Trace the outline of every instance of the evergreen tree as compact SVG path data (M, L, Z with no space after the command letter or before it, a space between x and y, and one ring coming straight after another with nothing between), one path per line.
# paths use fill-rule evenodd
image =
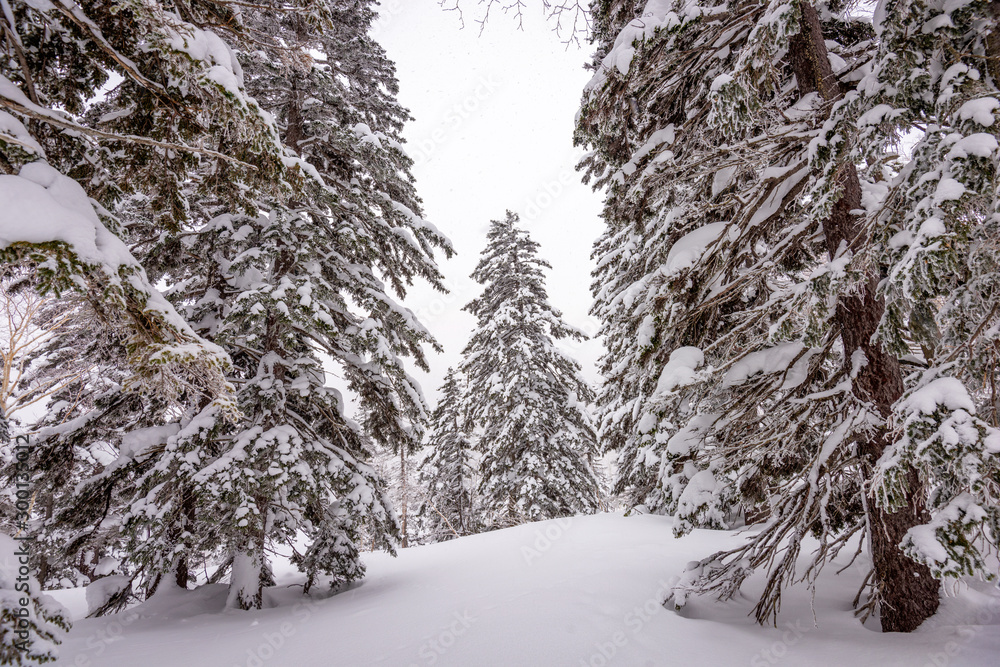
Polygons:
M955 549L979 524L936 499L959 498L959 506L973 508L963 490L984 503L994 493L996 473L987 441L994 436L961 393L939 410L911 397L943 372L917 373L927 362L910 354L907 343L920 340L919 328L948 315L950 304L906 318L906 308L923 309L927 292L943 296L956 286L940 281L911 302L900 288L918 285L892 266L901 249L899 208L882 204L884 148L913 116L879 105L878 94L914 94L930 101L933 78L911 78L910 63L939 62L948 38L913 26L944 24L942 4L913 3L907 11L885 11L881 39L835 1L816 8L809 2L643 3L606 0L597 7L597 71L584 97L577 139L596 148L583 164L590 178L609 189L605 212L608 229L596 246L595 311L604 321L609 352L602 363L608 382L600 398L603 435L622 457L617 489L656 512L676 513L678 535L698 526L727 526L738 515L769 518L763 529L739 548L709 557L691 570L673 598L680 605L689 591L733 595L753 570L767 569L766 588L755 612L762 623L779 611L781 588L801 579L810 581L859 531L870 541L875 576L870 605L879 607L883 630L912 630L937 608L939 567L916 545L930 526ZM936 420L953 419L969 425L961 444L932 466L913 453L934 440ZM979 58L990 23L970 7L962 34L968 41L966 68ZM992 287L957 273L972 305L991 301ZM795 571L802 540L811 533L820 543L805 573ZM972 244L955 248L966 265L986 256ZM985 331L996 314L979 306L968 313ZM981 461L972 475L957 468L970 450ZM986 225L990 214L956 214L968 225ZM972 180L994 173L971 157ZM883 67L896 68L898 79L878 87ZM970 203L985 192L979 179L970 191ZM914 52L913 62L894 60L900 51ZM879 126L857 141L856 127ZM914 100L904 103L934 125ZM877 115L901 125L865 122ZM901 423L915 425L908 436L895 428ZM864 66L874 58L880 66L868 75Z
M422 216L399 135L408 114L396 101L393 65L366 33L374 16L370 2L303 2L300 11L266 3L243 8L233 26L233 49L194 30L193 36L227 48L247 103L271 121L281 168L271 182L239 182L226 163L195 163L176 189L183 213L168 230L151 221L164 204L141 192L117 200L114 211L152 277L169 285L166 296L199 338L228 352L231 395L183 391L179 401L156 403L130 392L109 369L120 368L121 339L111 336L103 351L64 336L62 342L93 355L108 387L82 402L56 404L65 414L49 413L41 455L77 460L100 438L119 454L61 492L47 535L71 530L70 553L103 545L122 556L122 569L149 594L166 580L186 587L195 568L214 566L213 582L230 573L232 607L259 607L271 576L266 554L276 545L291 545L305 534L307 547L292 558L307 575L306 590L321 578L332 587L364 574L356 549L362 533L391 551L399 530L379 477L367 463L374 443L405 455L421 441L425 410L418 385L404 370L403 356L426 368L423 345L437 345L412 314L393 299L419 276L441 287L432 250L451 247ZM323 359L331 359L360 403L360 424L347 417L345 398L327 385ZM127 114L120 96L104 102L105 115Z
M24 558L30 551L27 533L29 494L23 493L16 496L17 502L13 509L12 523L17 526L20 540L15 540L4 533L0 533L0 664L20 666L38 665L53 661L58 657L58 646L62 636L70 627L66 610L50 597L43 594L37 580L22 569ZM8 423L5 413L0 409L0 456L13 459L16 466L19 458L22 465L16 478L20 480L24 489L26 457L19 457L12 452Z
M1000 434L997 348L1000 337L1000 249L994 241L1000 233L1000 196L995 188L1000 171L1000 70L999 13L995 2L972 2L961 5L907 0L883 3L875 20L880 43L870 75L860 82L858 94L847 99L841 121L826 128L830 147L850 153L857 162L874 164L879 152L891 149L900 135L923 128L910 159L888 183L888 191L874 217L870 262L884 268L880 292L887 302L877 337L900 357L912 353L919 362L904 382L904 396L893 406L894 439L875 467L873 481L880 503L891 510L909 502L915 477L928 487L927 508L932 517L923 525L893 536L913 559L928 565L936 578L976 576L994 579L998 573L988 563L1000 540ZM833 137L847 125L857 140L845 145Z
M586 409L593 392L580 376L580 366L554 344L554 339L583 340L584 334L562 322L561 313L549 304L542 270L550 265L537 256L538 245L518 226L519 216L508 211L505 219L491 221L487 245L472 277L485 286L483 294L464 307L479 319L459 369L467 379L467 418L477 429L481 481L479 488L484 524L496 528L597 510L599 487L592 467L597 441Z
M76 6L11 0L3 2L3 53L0 68L0 186L6 206L0 219L0 250L4 261L36 266L37 288L45 293L78 290L90 299L102 325L114 329L127 344L131 385L175 398L186 391L223 395L227 389L220 375L227 359L220 349L198 338L153 287L153 281L120 238L120 221L109 214L120 200L140 191L154 202L146 222L154 234L175 230L186 218L191 192L215 196L234 207L250 208L247 192L279 183L281 147L271 119L245 93L240 66L228 45L207 26L225 26L235 34L243 34L243 25L230 3L82 3ZM123 78L100 102L93 103L112 74ZM192 180L194 170L215 177Z
M470 398L462 376L450 368L439 393L439 402L431 417L428 441L431 451L419 466L419 481L427 494L420 508L421 531L429 542L438 542L478 532L478 512L474 491L478 481L472 439L466 419L466 403Z
M62 637L69 629L68 612L51 597L43 594L37 580L32 576L22 576L19 572L20 546L24 542L16 542L5 534L0 533L0 664L26 667L53 662L58 658L58 646Z
M259 607L265 544L271 539L290 543L298 530L313 538L308 550L294 559L309 576L307 586L321 573L334 585L356 579L364 573L355 548L362 529L375 544L390 549L399 531L377 475L361 462L371 455L368 439L405 457L420 443L425 415L420 389L404 369L401 356L409 356L426 369L422 343L435 344L427 331L393 300L384 281L401 297L416 276L440 286L440 275L432 261L433 247L449 248L445 239L422 218L409 171L411 164L400 146L400 130L408 115L395 100L396 83L391 62L366 34L374 15L369 1L345 5L323 2L313 16L260 12L251 19L261 29L268 29L310 59L290 59L278 49L265 61L257 49L248 65L249 89L275 114L286 143L319 181L304 188L298 209L276 209L255 223L219 217L199 233L208 255L226 258L200 281L197 275L180 281L187 299L193 291L204 296L189 317L205 327L205 334L231 350L240 376L240 433L259 438L253 431L269 423L291 433L292 450L276 457L269 444L258 441L258 461L235 478L225 465L209 466L220 478L209 483L205 469L193 475L196 492L212 498L214 485L233 486L239 495L226 499L213 516L232 516L237 526L249 522L235 539L244 545L234 552L231 605ZM360 403L361 428L346 418L343 397L326 387L317 349L333 359ZM264 488L256 482L266 474L276 483ZM244 457L241 445L221 455ZM277 87L271 76L290 83Z

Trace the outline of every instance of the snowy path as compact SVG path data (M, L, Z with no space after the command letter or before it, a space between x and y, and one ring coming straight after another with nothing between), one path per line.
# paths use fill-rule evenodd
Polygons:
M984 585L945 601L938 616L913 635L884 635L858 625L849 608L862 576L856 568L822 581L816 612L820 628L814 628L807 590L795 589L785 599L778 629L758 627L746 616L754 604L750 597L723 604L702 600L691 602L681 615L658 606L664 582L689 562L733 541L731 532L699 531L682 541L671 538L669 518L601 515L541 523L404 551L395 559L382 554L368 555L369 575L359 587L328 599L306 604L294 588L285 587L294 577L279 574L279 586L267 593L274 607L257 612L221 612L226 589L219 585L189 592L171 591L116 617L78 621L61 651L60 665L107 665L117 667L209 666L284 667L376 665L548 666L769 665L904 665L911 666L1000 665L1000 594ZM79 608L78 592L56 592L65 604ZM745 592L757 593L752 580Z

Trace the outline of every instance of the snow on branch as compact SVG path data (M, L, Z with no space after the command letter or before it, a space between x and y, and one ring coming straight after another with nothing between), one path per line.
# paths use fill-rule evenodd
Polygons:
M211 156L231 162L257 172L257 167L238 159L210 149L177 143L159 141L146 137L134 135L125 135L107 132L85 126L74 122L54 111L46 109L33 103L8 79L0 73L0 105L26 117L52 125L61 129L68 130L101 139L130 142L164 149ZM28 145L22 140L19 145L38 151L36 142Z
M200 338L153 285L126 245L103 224L94 205L81 186L41 160L23 166L18 175L0 175L0 200L6 204L0 213L0 259L12 264L31 263L37 266L40 291L58 293L66 289L75 289L85 294L108 323L125 334L128 349L137 373L134 382L141 388L173 398L186 390L202 391L213 396L225 396L229 390L221 371L230 361L222 349Z

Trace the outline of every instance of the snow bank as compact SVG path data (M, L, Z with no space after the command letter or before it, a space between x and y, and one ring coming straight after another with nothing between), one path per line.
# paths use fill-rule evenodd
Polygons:
M88 615L94 612L102 607L116 595L127 588L130 584L130 577L119 575L101 577L85 587L86 593L87 611Z
M850 603L869 565L864 556L837 577L832 573L848 565L847 555L822 572L815 602L816 626L809 591L798 586L785 595L777 627L758 627L748 615L765 582L757 575L744 584L744 595L726 603L692 597L680 612L669 611L660 604L688 563L738 543L737 532L696 530L683 539L673 539L670 517L599 515L532 524L429 546L401 550L396 560L380 553L364 555L370 572L361 584L329 599L301 597L300 578L284 568L276 570L278 585L266 592L269 608L254 612L221 613L227 592L221 584L187 592L172 588L137 608L112 617L78 621L63 648L64 664L168 666L177 665L326 667L376 665L500 666L515 665L556 667L737 665L854 666L996 665L1000 650L1000 593L983 583L944 601L940 613L914 634L880 634L873 620L864 628L853 615Z

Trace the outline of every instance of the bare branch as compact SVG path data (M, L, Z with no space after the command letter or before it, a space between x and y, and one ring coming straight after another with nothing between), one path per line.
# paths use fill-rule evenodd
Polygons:
M445 11L450 11L457 12L460 24L460 29L464 29L465 26L464 15L460 5L460 0L439 0L438 5Z
M67 324L70 315L64 314L48 322L42 322L41 312L52 300L40 296L28 289L10 289L9 281L5 280L0 286L0 409L8 417L48 398L80 377L87 371L78 367L63 369L31 386L23 386L22 380L35 355L41 348L50 335Z
M592 20L587 3L580 0L539 0L545 18L553 25L556 33L566 45L575 44L579 46L582 38L587 38L592 28ZM477 0L480 11L479 17L472 20L479 25L479 34L482 35L490 18L491 11L496 7L515 21L518 30L524 30L524 13L530 4L524 0ZM438 4L443 10L457 12L461 26L465 27L462 0L439 0Z

